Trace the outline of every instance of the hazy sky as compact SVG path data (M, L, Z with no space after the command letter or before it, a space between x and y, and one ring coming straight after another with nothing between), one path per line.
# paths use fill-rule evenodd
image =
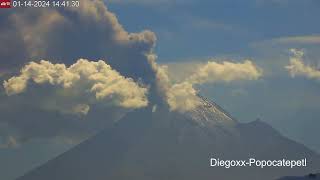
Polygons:
M231 83L203 83L196 86L202 95L211 99L223 107L241 122L248 122L259 118L268 123L285 135L320 153L320 82L319 68L320 54L320 25L317 20L320 15L320 2L316 0L250 0L242 1L220 0L105 0L109 10L114 13L125 30L119 28L112 17L98 25L94 24L85 15L78 19L72 12L38 12L42 15L21 12L17 17L14 12L0 11L0 40L8 43L0 45L0 79L2 80L12 76L26 62L40 58L47 58L52 61L63 62L70 65L75 63L76 59L82 57L96 60L106 54L111 54L110 63L120 74L103 65L123 84L135 89L139 98L139 108L144 102L144 88L137 82L133 83L127 79L122 80L122 75L134 78L150 74L143 63L130 64L133 68L126 66L131 58L146 60L139 52L149 52L152 48L158 57L157 64L169 66L169 71L188 71L196 64L203 64L210 60L219 61L224 60L241 63L247 58L264 71L262 77L253 81L238 81ZM56 139L45 141L41 138L51 137L59 133L67 136L72 135L79 137L79 129L89 133L101 126L101 117L112 116L118 117L117 113L110 115L110 112L119 112L109 108L110 104L101 103L99 99L92 101L91 97L71 97L77 104L68 104L59 108L59 103L64 103L70 99L61 98L61 92L45 87L33 93L8 99L2 86L0 87L0 102L1 118L18 118L27 117L32 120L32 124L16 121L10 122L25 135L20 141L24 143L12 148L0 148L0 169L5 169L5 174L0 173L0 179L7 180L38 165L74 145L77 141L66 139L60 141ZM286 68L294 56L290 49L305 53L302 58L306 65L301 76L292 77ZM137 100L121 90L118 94L122 99L129 97L129 101L120 101L116 98L112 99L112 105L136 107ZM84 100L91 99L90 109L95 112L90 114L79 124L73 124L76 118L70 114L77 112L87 115L89 106L85 104L78 104ZM19 98L24 98L35 104L45 105L39 114L33 113L36 107L30 106L30 102L20 103ZM155 36L149 31L134 35L128 40L126 32L140 32L147 29L154 32ZM97 119L94 125L88 127L85 120L90 118ZM60 120L47 124L33 119L41 119ZM42 126L47 127L58 127L57 131L45 131ZM73 24L64 19L61 15L75 19ZM11 114L14 107L23 113ZM62 128L59 126L68 118L67 125ZM54 99L58 106L46 103ZM16 142L9 138L9 145L14 146ZM42 97L45 102L38 102L35 97ZM55 113L42 112L48 109L54 109ZM0 124L0 130L11 129ZM110 44L103 44L105 39L110 40ZM27 35L39 37L30 40ZM53 48L42 53L43 48ZM109 107L108 114L102 107ZM84 34L83 39L74 38ZM112 39L115 33L118 39ZM83 93L77 91L74 96ZM0 137L0 143L6 141ZM0 136L7 132L0 131ZM179 73L174 75L179 79ZM81 54L74 55L73 51ZM55 86L60 83L52 82ZM26 139L34 138L31 142ZM67 24L60 27L60 23ZM8 40L7 37L16 37ZM101 23L97 17L96 22ZM6 18L8 13L11 18ZM72 107L71 111L65 110ZM17 61L23 58L23 62ZM149 82L151 78L144 81Z

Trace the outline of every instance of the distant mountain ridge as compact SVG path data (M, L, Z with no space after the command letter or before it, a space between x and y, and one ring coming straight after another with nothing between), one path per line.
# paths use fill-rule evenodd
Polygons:
M165 179L172 180L216 179L231 180L266 180L275 179L288 175L301 175L311 172L320 167L320 156L304 146L284 137L270 126L260 120L243 124L238 122L219 106L205 98L201 97L201 105L193 111L183 114L169 111L166 107L160 107L155 111L150 107L134 111L128 114L112 127L108 128L63 154L17 179L18 180L100 180L110 179L121 180L127 179L134 180L161 180ZM210 157L240 160L251 158L262 159L297 159L308 158L310 162L306 168L256 168L250 167L244 168L238 167L229 169L214 167L210 167Z
M313 173L309 174L305 176L297 177L291 177L293 176L284 177L277 180L320 180L320 173L316 174L311 174Z

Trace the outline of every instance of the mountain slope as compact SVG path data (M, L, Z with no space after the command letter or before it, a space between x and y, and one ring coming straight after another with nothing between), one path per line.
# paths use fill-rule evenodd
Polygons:
M273 179L286 175L298 175L313 171L316 167L320 167L320 156L303 146L282 136L268 125L260 121L244 124L239 123L217 105L202 98L202 105L192 112L182 114L169 111L165 108L157 108L156 112L152 112L152 108L141 109L130 113L112 127L105 130L88 140L18 179L19 180L98 180L113 179L120 180L125 179L136 180L160 180L167 179L171 180L218 179L262 180ZM298 159L307 158L313 161L305 168L266 168L240 167L227 169L219 167L210 167L210 157L225 159L245 160L249 158L266 159Z

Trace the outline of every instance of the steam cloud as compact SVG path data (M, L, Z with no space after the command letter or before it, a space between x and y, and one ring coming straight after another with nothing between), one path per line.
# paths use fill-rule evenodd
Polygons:
M187 81L193 84L213 83L216 82L228 82L240 80L256 80L262 75L260 70L249 60L246 60L242 63L236 63L224 61L223 63L218 63L213 61L209 62L198 69L191 77L187 79Z
M10 95L22 93L26 90L29 80L37 84L43 84L47 83L51 85L50 88L61 89L72 92L77 96L84 97L89 97L82 103L88 103L95 104L100 101L108 103L113 103L114 105L126 108L140 108L148 105L148 101L146 96L147 94L147 88L140 86L130 78L126 78L122 76L110 66L101 60L97 62L90 61L83 59L79 59L76 63L67 68L64 64L53 64L48 61L41 60L40 63L32 62L22 68L20 75L11 78L3 83L7 94ZM86 104L78 104L71 108L70 112L76 113L87 114L90 107ZM74 99L78 97L70 96ZM90 97L94 94L95 98Z
M207 64L202 65L198 66L199 68L194 71L194 73L180 82L171 83L170 79L167 66L159 66L154 61L153 66L154 70L155 69L158 81L158 85L163 92L165 98L171 110L176 111L183 112L192 110L199 106L200 102L197 90L193 87L196 85L200 85L205 83L228 82L243 80L256 80L262 76L262 70L255 65L250 60L246 60L242 63L236 63L224 61L223 63L218 63L214 61L208 61Z
M306 65L303 59L304 55L304 51L295 49L290 49L290 50L294 56L290 57L290 61L289 65L285 66L292 78L293 77L298 76L302 76L312 79L320 80L320 71L314 67L309 65Z

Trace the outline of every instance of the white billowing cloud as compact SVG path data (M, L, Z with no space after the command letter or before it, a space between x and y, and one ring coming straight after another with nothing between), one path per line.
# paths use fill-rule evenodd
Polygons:
M26 89L27 83L26 79L23 77L16 77L9 79L10 80L4 82L4 84L3 84L7 94L9 95L21 93L22 92Z
M294 56L290 57L290 61L289 65L285 66L289 73L292 77L299 76L304 76L308 78L313 79L320 80L320 70L319 70L312 66L308 65L305 64L303 60L304 52L301 50L294 49L290 49L293 55Z
M173 84L167 92L166 95L167 95L167 99L168 105L169 105L171 110L175 111L186 112L184 111L189 111L196 108L196 107L200 105L201 100L200 102L198 95L197 97L197 91L190 82L181 82L183 83Z
M200 105L200 101L197 93L199 92L195 89L194 85L198 85L206 83L226 82L226 83L234 81L245 80L256 80L262 76L262 70L255 65L250 60L246 60L242 63L235 63L226 61L222 63L218 63L213 61L208 61L207 64L199 65L193 65L197 69L188 77L183 78L180 82L172 82L172 78L170 78L169 73L168 66L164 65L159 65L154 61L151 62L152 66L156 73L158 87L163 94L163 96L169 106L170 110L176 111L183 112L189 111L194 109Z
M70 99L72 105L69 110L64 108L63 111L77 114L87 114L90 108L89 104L98 104L96 103L110 104L125 108L140 108L148 105L148 101L146 96L147 94L147 88L142 86L135 82L130 78L126 78L112 68L102 60L96 62L83 59L79 59L76 63L68 67L63 64L54 64L48 61L43 60L38 63L36 62L31 62L23 67L19 76L15 76L4 82L4 87L8 96L23 93L31 83L40 84L50 84L49 88L52 88L57 91L64 91L60 95ZM79 103L72 104L73 99L81 99Z
M261 70L255 66L250 60L246 60L242 63L236 63L224 61L223 63L219 63L212 61L210 61L206 64L201 67L192 75L186 80L190 82L190 83L195 84L211 83L218 82L228 82L240 80L255 80L259 78L262 74Z

